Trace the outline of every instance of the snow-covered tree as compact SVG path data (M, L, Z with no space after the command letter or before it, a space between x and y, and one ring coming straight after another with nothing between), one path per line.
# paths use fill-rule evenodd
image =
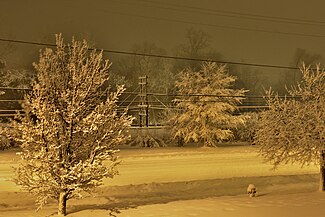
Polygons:
M186 143L191 141L198 142L203 142L204 146L216 146L216 142L230 139L233 135L232 129L236 128L240 123L244 123L246 117L232 114L236 111L238 105L241 101L246 91L231 89L236 78L228 74L226 65L219 65L215 63L205 62L197 72L190 69L184 70L180 75L180 80L176 82L179 97L175 99L176 107L176 114L172 119L171 124L174 137L183 139Z
M1 69L1 66L0 68L0 86L3 87L25 88L30 88L31 83L33 79L33 75L32 71L23 69L18 70L12 69Z
M25 85L29 85L31 81L31 75L29 79L26 79L28 73L25 73L28 71L24 70L25 71L17 70L11 70L7 69L7 65L5 61L1 59L0 60L0 87L25 87ZM25 81L28 80L27 82Z
M301 70L303 80L289 91L289 96L282 98L270 91L267 92L267 102L269 106L269 110L262 112L260 116L259 125L254 139L259 148L260 154L268 161L272 163L275 167L282 163L291 163L296 162L302 165L313 163L320 165L320 190L325 191L325 100L325 71L318 66L314 69L303 66Z
M116 167L118 163L115 146L122 143L128 138L127 131L133 119L124 113L118 113L116 102L119 96L123 91L123 87L118 87L115 92L105 88L109 77L107 72L110 66L109 61L102 58L102 52L94 51L89 51L89 47L86 41L77 41L73 39L71 44L65 44L61 35L56 35L56 49L46 49L41 51L39 62L34 64L36 71L36 79L31 92L25 99L23 105L25 114L19 122L13 123L20 134L20 139L22 150L20 154L22 161L16 170L17 176L16 181L24 189L36 195L39 208L46 204L49 198L54 198L59 202L58 215L66 215L66 204L68 199L82 196L80 192L87 191L101 184L102 179L106 177L112 178L117 172Z

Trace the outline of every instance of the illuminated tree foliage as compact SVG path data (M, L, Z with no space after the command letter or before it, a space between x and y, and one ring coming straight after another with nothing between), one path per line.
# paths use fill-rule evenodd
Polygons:
M116 166L118 164L115 146L124 142L128 137L125 133L130 125L132 119L124 113L118 113L116 103L119 96L123 91L123 87L118 87L116 92L109 91L105 84L109 78L108 71L110 64L107 60L102 60L102 53L94 50L90 52L86 41L80 42L73 40L71 44L65 45L60 34L56 37L56 49L46 49L41 52L39 62L34 64L36 71L36 79L31 92L25 99L23 106L26 114L19 122L13 123L21 135L20 139L22 150L20 154L22 161L16 171L17 175L16 181L24 189L36 195L38 204L40 209L51 198L56 199L59 204L58 215L66 215L66 204L68 199L82 196L81 191L88 191L101 184L101 180L106 177L112 178L117 173Z
M232 114L237 110L237 106L241 101L246 91L244 90L236 90L231 88L236 78L227 74L226 65L220 65L207 62L202 64L201 69L197 71L193 71L189 68L180 74L180 79L176 83L179 97L175 100L176 106L176 115L173 116L171 123L175 138L181 138L187 143L191 141L198 142L203 142L204 146L216 146L216 142L227 140L233 137L233 131L239 124L243 124L245 120L244 116Z
M259 121L259 126L255 138L255 143L258 145L260 154L268 161L272 163L275 167L282 163L298 162L302 165L313 163L320 165L320 171L321 175L320 182L320 190L325 191L324 177L325 171L325 72L317 66L315 70L304 66L301 70L303 79L297 86L292 88L289 92L289 96L282 98L270 91L267 92L266 100L269 106L269 110L262 112Z

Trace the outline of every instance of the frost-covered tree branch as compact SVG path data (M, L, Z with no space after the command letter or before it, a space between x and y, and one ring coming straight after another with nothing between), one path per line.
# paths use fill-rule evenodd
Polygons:
M303 66L301 70L303 78L301 82L287 92L290 94L285 98L281 98L276 94L271 91L267 91L266 99L270 108L266 111L262 112L260 118L259 128L256 134L255 143L258 145L260 154L268 161L272 163L275 167L282 163L289 163L297 162L302 165L313 163L317 164L321 166L321 180L320 189L325 191L324 179L325 167L324 163L325 145L325 74L324 70L317 66L316 70Z
M46 49L41 52L39 62L34 64L37 76L32 91L25 99L23 106L26 114L20 121L12 124L22 134L18 139L21 143L22 150L20 154L22 159L21 165L16 169L17 177L16 182L26 190L37 195L37 202L40 208L45 204L50 197L59 201L59 214L66 215L66 201L71 198L78 197L82 191L87 191L101 184L101 180L106 177L112 177L117 173L116 166L118 162L115 147L124 142L129 137L126 133L133 119L124 113L118 113L116 103L119 96L125 90L121 85L115 93L104 87L109 78L108 71L110 64L107 60L103 60L102 53L94 50L90 52L86 41L81 42L73 40L71 44L65 45L61 35L57 35L56 50Z

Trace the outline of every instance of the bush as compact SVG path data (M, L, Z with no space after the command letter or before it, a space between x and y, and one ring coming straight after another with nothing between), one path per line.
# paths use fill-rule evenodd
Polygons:
M13 130L13 128L9 128L9 127L2 123L0 123L0 150L4 150L16 147L19 147L20 145L18 141L14 141L13 136L17 137L18 138L19 136L17 131Z
M258 125L259 114L255 112L251 112L244 114L246 117L247 118L245 124L239 126L235 132L235 140L243 142L248 142L252 144L254 144L253 141L254 136L255 136Z
M0 150L2 150L9 149L12 145L11 141L6 137L2 135L0 135Z
M165 129L148 129L145 128L141 129L136 129L131 131L131 140L132 140L129 144L130 146L149 147L163 147L167 146L168 141L167 143L166 135L164 134L168 134Z

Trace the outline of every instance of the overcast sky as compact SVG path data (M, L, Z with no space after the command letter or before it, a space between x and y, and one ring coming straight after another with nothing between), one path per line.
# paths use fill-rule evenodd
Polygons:
M184 0L47 0L0 0L0 38L7 38L30 41L48 41L53 39L53 34L61 32L68 41L72 35L84 36L93 41L98 48L121 50L129 50L132 45L146 41L151 42L167 50L182 42L186 29L193 27L206 32L211 36L211 46L223 55L226 60L249 62L264 64L289 65L297 48L302 48L313 54L320 54L325 57L325 0L319 0ZM40 47L25 45L17 45L15 49L16 55L20 59L31 53L21 52L25 50L40 49Z

